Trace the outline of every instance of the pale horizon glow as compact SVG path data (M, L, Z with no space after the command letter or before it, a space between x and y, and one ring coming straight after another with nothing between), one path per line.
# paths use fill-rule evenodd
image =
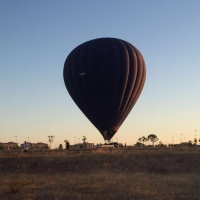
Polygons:
M95 1L85 0L67 1L63 0L57 1L50 0L36 1L11 1L1 0L0 5L0 22L1 26L0 37L0 123L0 142L16 141L21 144L26 140L33 142L43 142L48 143L48 136L54 134L55 138L51 148L57 147L67 139L73 144L82 140L83 136L87 136L87 142L104 143L103 137L78 108L69 95L65 87L63 79L63 68L66 57L77 45L89 40L102 37L115 37L128 41L140 50L146 63L147 77L143 91L132 111L113 138L114 141L129 145L134 145L140 137L155 133L163 143L179 143L183 141L194 140L195 136L200 139L200 77L200 11L200 1L196 0L190 1L186 0L164 1L157 0L151 1L146 0L108 1Z

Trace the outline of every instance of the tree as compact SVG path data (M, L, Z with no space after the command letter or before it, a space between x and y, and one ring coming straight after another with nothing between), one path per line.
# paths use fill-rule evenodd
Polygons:
M142 143L142 137L140 137L139 139L138 137L138 142L136 143Z
M164 147L168 146L164 144L160 141L158 145L156 146L160 147Z
M68 139L64 140L66 149L69 150L70 146L70 144L68 140L66 140Z
M61 145L60 143L58 148L61 150L63 149L62 143Z
M148 135L147 139L148 137L148 141L152 142L152 143L154 147L154 143L158 141L158 137L154 134L149 134L151 135Z
M143 144L148 141L148 137L147 139L144 135L143 137L142 135L141 140Z
M137 146L144 146L144 143L148 141L148 139L144 136L143 136L139 138L137 144L136 142Z

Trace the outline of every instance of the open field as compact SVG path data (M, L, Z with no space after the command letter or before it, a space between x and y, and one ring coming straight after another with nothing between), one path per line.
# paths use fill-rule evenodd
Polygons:
M122 148L124 149L85 151L55 151L31 152L27 156L19 152L0 152L0 199L4 200L11 199L35 199L42 200L46 199L50 200L63 199L81 200L90 199L99 200L103 199L108 200L113 199L127 200L131 199L140 200L195 200L200 199L200 148L179 148L175 149L171 148Z

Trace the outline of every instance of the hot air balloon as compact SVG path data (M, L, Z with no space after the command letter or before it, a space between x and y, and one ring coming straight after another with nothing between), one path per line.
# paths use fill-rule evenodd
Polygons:
M109 141L118 130L135 104L144 86L146 75L146 69L144 60L139 50L129 43L123 40L115 38L100 38L88 41L78 46L68 55L64 65L64 69L63 73L65 85L71 97L80 109L90 121L99 131L102 135L104 139Z

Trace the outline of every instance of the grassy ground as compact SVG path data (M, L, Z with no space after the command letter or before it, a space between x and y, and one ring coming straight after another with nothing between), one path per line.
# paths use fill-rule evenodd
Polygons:
M196 148L162 149L149 149L142 148L134 150L129 149L110 151L78 151L46 153L45 154L37 153L32 153L28 155L18 154L14 153L10 154L0 154L0 199L42 199L54 200L57 199L64 199L81 200L90 199L99 200L103 199L107 200L114 199L127 200L131 199L140 200L187 200L195 200L200 199L200 149Z

